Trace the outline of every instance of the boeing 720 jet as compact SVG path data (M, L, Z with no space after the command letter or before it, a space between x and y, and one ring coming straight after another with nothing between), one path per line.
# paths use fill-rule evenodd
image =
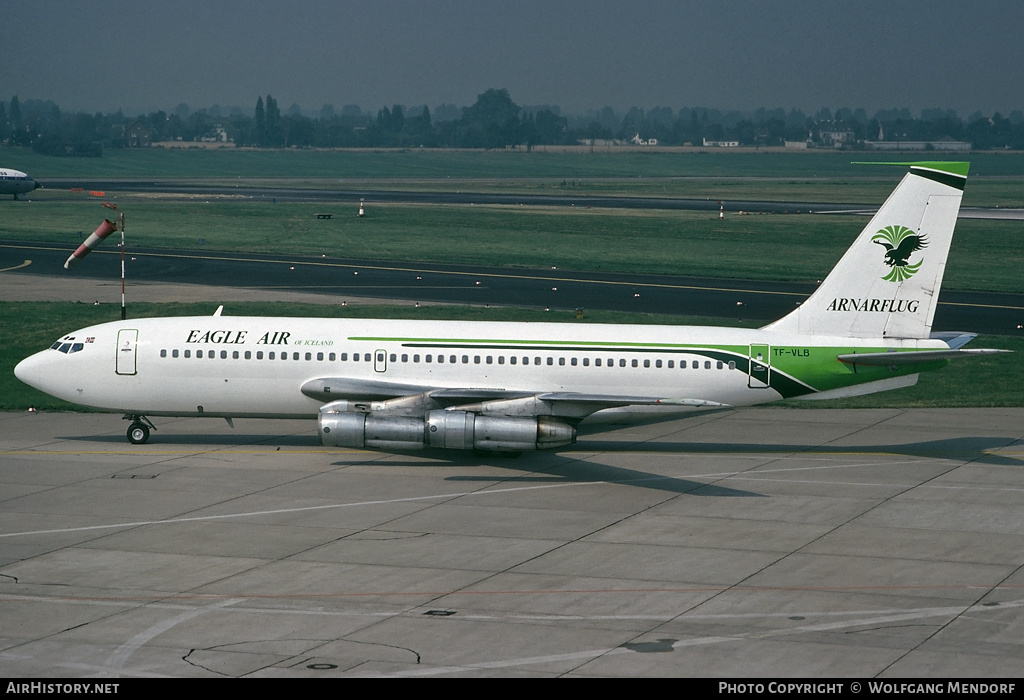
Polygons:
M247 317L214 316L123 320L76 330L18 364L14 373L24 382L54 396L95 409L125 414L131 443L146 443L156 416L259 417L316 420L322 445L402 451L429 447L514 453L562 446L575 442L580 424L651 418L700 409L747 406L790 398L821 399L853 396L914 385L920 372L944 366L949 359L1001 351L963 348L975 334L931 332L946 260L968 172L968 163L916 162L817 290L792 313L760 329L676 326Z
M0 168L0 194L11 194L16 201L19 194L24 194L33 191L39 187L39 184L25 173L17 170L4 168Z

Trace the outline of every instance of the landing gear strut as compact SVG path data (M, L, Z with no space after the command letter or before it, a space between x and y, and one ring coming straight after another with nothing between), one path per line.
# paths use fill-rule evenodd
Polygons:
M156 430L156 428L145 416L137 415L124 415L124 419L133 421L129 427L126 434L129 442L133 444L145 444L148 440L150 436L150 430Z

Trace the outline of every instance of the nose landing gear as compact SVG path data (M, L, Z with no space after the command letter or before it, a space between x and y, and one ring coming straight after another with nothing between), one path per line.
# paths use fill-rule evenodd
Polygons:
M145 444L148 440L150 436L150 430L156 430L156 427L144 416L127 414L122 418L133 421L129 427L126 434L129 442L133 444Z

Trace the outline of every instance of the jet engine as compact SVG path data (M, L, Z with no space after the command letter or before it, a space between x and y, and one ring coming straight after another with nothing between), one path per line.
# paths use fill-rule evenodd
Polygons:
M347 411L348 402L338 401L343 405L328 404L320 409L318 428L321 444L328 446L398 450L417 450L425 447L502 452L518 452L561 447L576 442L576 429L568 424L547 418L527 417L489 416L458 410L434 410L418 417L390 416L377 416L370 412Z

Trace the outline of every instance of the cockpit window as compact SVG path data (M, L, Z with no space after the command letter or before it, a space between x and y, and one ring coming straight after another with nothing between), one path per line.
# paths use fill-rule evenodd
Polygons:
M86 338L85 343L81 342L75 342L75 337L69 336L55 342L50 348L52 350L56 350L64 354L71 354L76 353L84 349L84 344L92 342L93 338Z

